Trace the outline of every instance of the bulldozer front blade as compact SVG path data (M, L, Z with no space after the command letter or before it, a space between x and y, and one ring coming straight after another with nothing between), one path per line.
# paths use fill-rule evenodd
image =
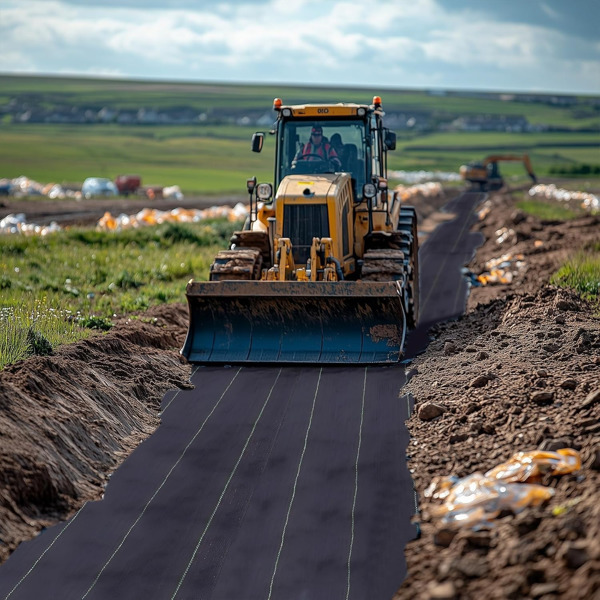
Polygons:
M189 308L189 327L182 353L190 362L247 363L394 363L400 360L406 330L404 310L399 284L395 282L314 282L240 281L193 282L188 283L186 292Z

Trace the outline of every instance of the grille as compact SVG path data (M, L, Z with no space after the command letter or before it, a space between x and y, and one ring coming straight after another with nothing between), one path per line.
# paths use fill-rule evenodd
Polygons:
M320 238L329 236L329 230L327 210L327 204L308 204L304 205L285 205L284 210L284 219L283 236L289 238L292 244L294 261L300 265L305 265L310 255L310 250L312 243L312 239L316 237Z

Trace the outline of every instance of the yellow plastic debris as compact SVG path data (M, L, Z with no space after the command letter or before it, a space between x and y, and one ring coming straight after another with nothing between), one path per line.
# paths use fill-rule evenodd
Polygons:
M231 221L242 220L248 215L248 207L239 203L235 207L223 206L216 206L205 209L192 209L176 208L169 211L163 211L156 209L144 208L134 215L128 215L122 214L115 218L108 212L98 221L97 228L103 230L119 230L144 226L157 225L166 222L196 222L207 218L224 217Z
M508 253L496 258L488 260L485 264L486 271L477 276L477 280L483 285L492 284L510 284L518 273L525 265L523 253L514 255Z
M581 459L579 454L575 449L565 448L555 452L538 450L529 452L518 452L510 459L487 472L486 476L509 482L518 482L539 481L545 474L556 475L563 475L581 469Z
M410 202L414 197L421 196L427 198L437 197L443 195L443 188L440 182L427 182L410 186L400 185L396 186L395 190L398 194L403 202Z
M486 525L503 511L509 510L516 514L529 506L536 506L550 499L554 494L554 489L536 483L546 474L561 475L578 470L581 466L581 459L579 453L572 449L567 448L554 452L544 451L518 452L508 460L485 473L477 472L460 479L449 477L435 478L425 492L425 497L445 501L440 505L430 505L428 509L433 518L438 518L446 526L461 526L474 527Z

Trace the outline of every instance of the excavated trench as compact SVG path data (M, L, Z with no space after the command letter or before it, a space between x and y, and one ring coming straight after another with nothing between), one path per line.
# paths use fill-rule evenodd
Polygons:
M88 502L71 519L20 545L0 570L0 594L13 599L39 597L76 598L293 598L390 598L406 576L404 546L417 534L411 519L417 507L405 456L409 440L404 422L412 410L410 398L398 396L407 379L401 367L194 367L191 381L195 389L170 392L162 398L160 427L114 472L101 502ZM421 324L408 338L407 357L415 356L428 346L427 332L433 323L459 316L465 309L468 285L461 271L483 239L470 231L482 193L466 193L454 199L445 209L456 216L434 229L420 251L421 291Z

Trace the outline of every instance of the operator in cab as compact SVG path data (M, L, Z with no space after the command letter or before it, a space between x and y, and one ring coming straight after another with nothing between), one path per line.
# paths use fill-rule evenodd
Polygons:
M341 170L341 162L335 150L331 145L323 136L323 131L321 125L314 125L311 130L310 140L300 149L295 158L295 161L316 161L318 160L329 161L335 170Z

